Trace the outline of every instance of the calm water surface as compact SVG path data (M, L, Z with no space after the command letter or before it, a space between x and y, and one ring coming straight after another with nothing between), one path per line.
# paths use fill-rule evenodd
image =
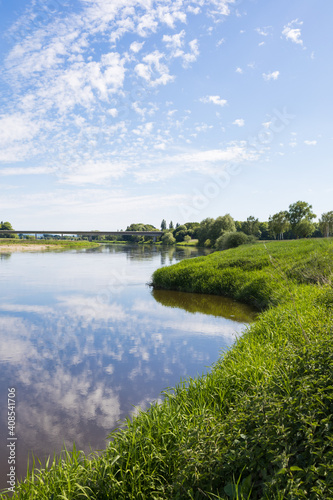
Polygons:
M107 435L126 416L133 414L135 407L145 408L154 400L158 399L162 390L175 385L181 378L204 373L217 358L221 350L227 348L255 316L249 307L218 297L151 290L146 284L156 268L198 255L197 249L164 249L145 247L122 247L106 246L97 249L81 251L0 254L0 418L0 488L6 487L8 469L7 428L7 387L15 387L17 396L16 418L17 422L16 469L18 479L25 474L28 454L32 452L41 459L60 450L64 444L71 450L73 441L86 452L104 448L107 443Z

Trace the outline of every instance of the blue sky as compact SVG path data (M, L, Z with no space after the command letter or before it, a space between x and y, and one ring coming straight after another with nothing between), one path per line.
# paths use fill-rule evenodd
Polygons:
M159 227L162 218L176 222L196 221L229 213L238 221L253 215L263 220L299 200L310 202L317 216L333 209L332 159L332 33L333 3L321 0L234 0L74 0L14 0L10 2L0 1L1 56L0 77L0 219L10 221L16 229L123 229L132 222L151 223Z

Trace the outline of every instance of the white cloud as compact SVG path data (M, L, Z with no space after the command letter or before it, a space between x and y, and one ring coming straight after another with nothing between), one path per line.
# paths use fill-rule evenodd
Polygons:
M142 48L145 42L141 42L141 43L136 41L134 42L130 45L130 50L134 52L134 53L138 53Z
M168 66L160 60L165 58L165 54L162 53L155 49L155 51L145 56L142 60L143 62L136 65L135 68L135 72L148 83L152 86L165 85L169 82L174 80L174 76L170 75Z
M302 26L303 22L298 21L298 19L296 19L284 26L282 33L286 38L286 39L291 41L294 43L298 44L303 45L303 42L301 38L301 29L295 26Z
M136 129L133 130L133 133L139 136L147 136L151 134L153 128L153 124L152 122L148 122L143 125L139 125Z
M317 141L315 140L305 140L304 143L309 146L315 146L317 145Z
M212 103L214 104L222 107L226 105L227 104L227 100L221 99L222 98L218 95L214 95L216 96L208 96L201 98L200 99L201 102L206 103Z
M228 147L225 149L218 149L195 152L178 155L172 158L173 161L191 163L204 163L227 162L236 162L255 159L257 157L256 153L247 150L245 146L241 145L233 145Z
M280 72L279 71L275 71L267 74L263 73L263 78L267 81L273 80L277 80L280 74Z
M272 28L271 26L266 26L268 27L260 28L256 28L255 30L259 35L264 36L265 36L265 37L269 35Z
M173 35L164 35L162 39L168 49L171 50L171 57L177 58L178 57L183 59L183 66L188 67L191 63L195 62L200 53L198 45L198 41L196 38L188 43L190 50L189 52L184 52L183 48L184 44L185 31L183 29L180 33Z
M118 116L118 110L115 108L111 108L107 111L113 118L114 116L114 118Z
M112 179L118 179L123 176L128 169L128 167L125 163L106 161L104 162L89 162L85 164L76 166L71 168L60 175L61 182L65 184L78 185L92 184L103 185Z
M246 124L245 123L244 119L237 119L232 123L235 125L240 126L238 127L242 127Z
M241 74L243 74L243 72L242 68L238 67L236 69L236 73Z
M51 174L56 172L56 168L54 167L9 167L11 168L6 168L0 169L0 175L5 176L11 176L32 175L40 175Z
M42 124L35 121L28 115L25 115L21 113L13 113L15 114L0 115L0 145L2 146L16 142L30 140L34 138L38 133L42 125Z
M165 42L167 47L172 49L176 49L182 47L184 44L185 31L183 29L180 33L173 35L163 35L163 42Z

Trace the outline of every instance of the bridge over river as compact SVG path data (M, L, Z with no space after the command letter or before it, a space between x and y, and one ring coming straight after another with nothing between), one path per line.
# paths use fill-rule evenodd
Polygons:
M62 230L58 231L44 230L1 230L0 234L21 234L25 235L32 234L37 238L37 235L58 235L62 236L67 235L88 237L91 242L93 237L106 236L112 235L113 236L145 236L152 237L154 242L156 242L157 238L163 235L163 231L68 231Z

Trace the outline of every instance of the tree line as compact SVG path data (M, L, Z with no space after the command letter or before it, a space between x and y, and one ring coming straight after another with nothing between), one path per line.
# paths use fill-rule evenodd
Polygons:
M244 221L235 221L230 214L214 218L207 218L199 223L186 223L182 225L176 224L176 228L170 229L171 222L168 230L166 220L162 219L161 228L165 233L162 238L163 243L168 244L195 239L199 240L197 245L220 249L229 248L243 243L252 242L256 240L287 239L314 237L328 237L333 235L333 211L323 213L318 222L312 222L317 216L313 212L312 205L301 200L289 205L289 210L281 211L270 216L268 221L263 222L251 215Z
M323 213L318 222L312 222L317 216L313 212L312 205L302 201L298 201L290 205L288 209L269 216L269 220L263 222L251 215L244 221L236 221L229 213L215 218L207 218L200 222L188 222L181 225L177 222L175 226L171 220L168 225L164 218L161 223L161 229L164 233L161 239L163 244L170 245L181 242L189 242L193 240L198 240L198 245L210 248L223 249L237 246L246 243L250 243L258 239L262 240L279 239L288 239L314 237L328 237L333 235L333 211ZM112 236L94 237L94 239L109 241L120 241L136 243L143 243L152 242L152 238L140 235L136 236L120 236ZM135 223L127 226L126 231L160 231L156 227L150 224ZM13 230L12 225L8 222L0 222L0 237L14 237L10 235L1 234L1 230Z

